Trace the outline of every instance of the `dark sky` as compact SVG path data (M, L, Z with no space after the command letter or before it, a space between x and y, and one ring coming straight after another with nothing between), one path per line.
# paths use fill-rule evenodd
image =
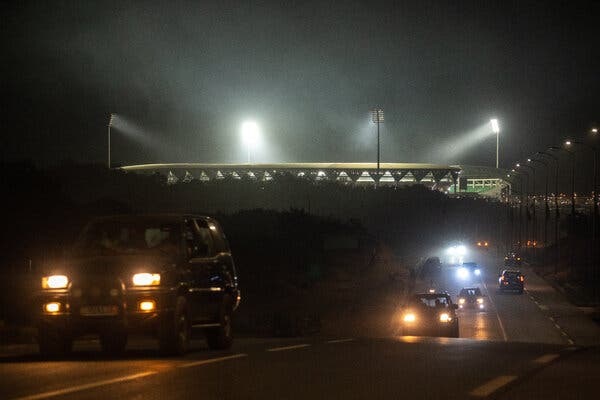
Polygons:
M113 130L113 159L120 164L155 162L244 162L245 156L239 135L239 124L248 118L258 121L265 144L255 152L256 161L375 161L375 127L368 124L368 110L377 104L385 109L386 120L382 132L382 161L493 164L495 141L492 135L459 152L444 151L457 138L463 138L495 116L501 120L501 163L505 166L528 154L559 142L561 138L581 136L600 118L600 2L570 1L444 1L404 2L342 1L272 1L115 2L59 1L2 3L2 160L31 159L43 165L65 159L100 162L106 159L106 127L110 111L123 117L123 128Z

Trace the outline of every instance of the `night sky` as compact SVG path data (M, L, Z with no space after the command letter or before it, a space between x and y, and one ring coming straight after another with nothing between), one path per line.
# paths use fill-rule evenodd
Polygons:
M369 109L378 105L386 111L382 134L382 161L485 164L494 165L495 139L491 134L457 149L453 142L480 128L493 116L501 123L501 167L568 137L582 137L600 118L600 2L570 1L473 1L442 1L401 2L350 1L346 2L302 1L270 2L246 1L141 2L59 1L2 3L2 160L9 161L28 159L45 166L63 160L106 162L106 127L111 111L121 116L121 125L113 130L113 160L118 164L161 162L246 162L238 127L249 118L260 125L264 141L255 154L256 162L345 162L376 161L375 127L369 123Z

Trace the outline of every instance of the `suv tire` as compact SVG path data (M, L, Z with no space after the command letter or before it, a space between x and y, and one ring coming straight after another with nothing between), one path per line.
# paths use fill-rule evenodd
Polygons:
M172 316L167 316L163 322L159 331L159 348L161 352L166 355L184 355L189 349L191 333L191 327L189 318L186 298L180 295L176 301L175 311Z
M220 326L218 328L212 329L206 331L206 338L208 347L212 350L216 350L229 349L232 345L233 341L232 330L232 324L233 304L230 297L227 294L223 299L220 310L219 317L219 322Z

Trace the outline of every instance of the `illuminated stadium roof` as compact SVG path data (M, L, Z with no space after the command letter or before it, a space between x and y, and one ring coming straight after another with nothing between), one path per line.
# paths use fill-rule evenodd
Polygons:
M188 182L194 180L207 181L226 178L260 180L271 180L281 176L305 177L312 180L336 181L360 183L377 182L377 163L272 163L268 164L180 163L167 163L165 164L148 164L121 166L121 170L143 173L157 173L166 175L169 183L174 183L179 181ZM380 183L428 183L433 186L439 185L448 186L454 183L461 169L459 166L411 163L380 163Z

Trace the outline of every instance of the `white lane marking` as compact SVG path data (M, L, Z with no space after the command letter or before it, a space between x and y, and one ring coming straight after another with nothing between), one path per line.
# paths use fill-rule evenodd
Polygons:
M556 320L552 317L548 317L550 320L554 322Z
M310 346L310 344L297 344L299 345L294 345L282 347L277 347L268 349L265 351L272 352L276 352L281 351L292 350L301 348L305 348Z
M546 354L534 360L535 363L545 364L550 362L559 357L559 354Z
M545 311L549 309L548 306L544 305L538 305L541 310Z
M482 397L486 397L500 388L517 379L517 376L499 376L495 378L474 389L469 393L471 396Z
M338 343L350 342L356 340L352 338L346 338L344 339L340 339L330 340L325 343L327 343L331 344Z
M561 334L566 337L567 335L568 337L567 333L561 330Z
M570 345L574 345L576 343L571 339L570 338L567 340ZM576 348L567 348L567 350L572 351L578 349Z
M68 388L45 392L33 395L21 397L13 400L35 400L69 394L102 386L110 385L112 384L129 381L145 377L151 375L157 374L157 371L147 371L140 373L121 377L112 379L74 386Z
M196 361L188 363L181 365L177 366L180 368L185 368L203 365L220 362L239 358L246 357L249 355L244 353L239 353L241 354L236 354L234 355L215 358Z
M557 329L561 330L561 327L559 325L555 323L554 325Z
M507 336L506 332L499 315L497 307L496 307L494 302L485 282L486 281L482 281L484 285L486 291L488 295L488 298L490 302L494 308L497 318L503 337L504 341L507 342Z

